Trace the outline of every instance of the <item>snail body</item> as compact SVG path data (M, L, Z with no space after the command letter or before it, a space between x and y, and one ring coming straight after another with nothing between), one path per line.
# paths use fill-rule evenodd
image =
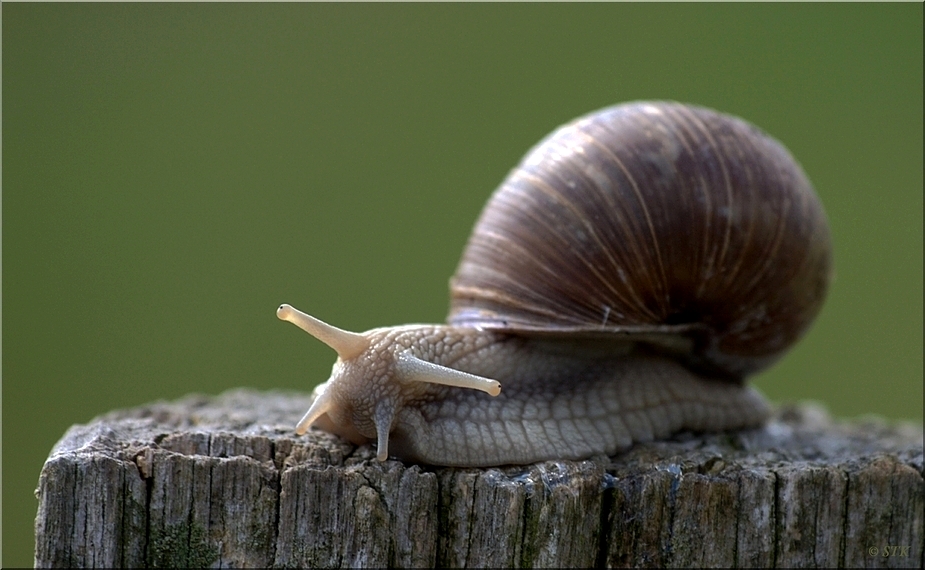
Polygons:
M823 209L804 173L782 145L745 121L707 109L678 103L644 102L608 107L564 125L536 145L493 194L477 222L452 281L449 323L378 328L359 334L340 330L284 304L276 313L334 348L339 355L330 379L316 389L314 402L296 428L301 435L313 424L357 443L377 441L377 456L437 465L486 466L613 454L639 442L666 437L680 430L717 431L760 426L770 411L762 396L743 382L748 375L773 363L802 336L820 309L831 277L831 243Z

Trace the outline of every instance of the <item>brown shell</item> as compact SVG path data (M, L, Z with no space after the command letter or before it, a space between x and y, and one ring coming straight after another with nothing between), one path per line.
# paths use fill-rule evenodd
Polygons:
M699 107L666 102L639 102L605 108L564 125L534 147L494 193L477 222L451 284L450 324L541 334L648 335L685 348L689 361L739 378L773 362L803 334L820 309L832 274L830 234L823 208L803 170L781 144L744 120Z

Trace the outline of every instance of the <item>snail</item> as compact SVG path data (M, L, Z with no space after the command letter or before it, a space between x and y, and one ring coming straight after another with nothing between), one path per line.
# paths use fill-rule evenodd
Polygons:
M450 284L451 298L447 324L396 326L355 333L338 329L284 304L276 316L297 325L338 353L330 379L315 389L313 404L295 428L301 436L313 425L357 443L376 442L377 457L444 466L489 466L617 454L639 442L668 437L679 431L710 432L760 427L768 417L770 406L758 391L744 383L747 376L772 364L803 335L821 308L832 274L830 233L823 208L803 170L781 144L746 121L705 108L680 103L643 101L604 108L560 127L536 145L491 196L475 226Z

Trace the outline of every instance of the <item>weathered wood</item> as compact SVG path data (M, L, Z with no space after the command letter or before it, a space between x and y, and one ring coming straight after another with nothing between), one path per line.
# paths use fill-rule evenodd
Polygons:
M813 405L785 406L765 429L703 436L682 434L672 440L639 446L618 456L577 462L551 461L528 466L480 469L454 469L376 462L370 446L355 447L316 430L307 437L296 437L291 428L310 403L305 395L236 390L217 397L196 396L107 414L89 424L72 427L55 447L40 474L35 566L157 567L374 567L397 566L561 567L688 566L789 567L921 567L925 561L922 426L894 425L871 419L838 424Z

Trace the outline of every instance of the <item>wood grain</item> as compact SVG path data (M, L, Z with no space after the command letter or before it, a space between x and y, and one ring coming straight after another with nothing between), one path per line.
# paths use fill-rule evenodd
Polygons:
M235 390L216 397L196 396L109 413L86 425L73 426L53 449L41 473L37 492L36 567L629 567L737 566L742 567L923 567L925 507L922 430L920 425L893 425L873 418L839 423L811 404L782 407L765 429L710 435L681 434L671 440L641 445L621 455L576 462L552 461L526 466L479 469L436 468L375 460L373 448L354 446L316 430L301 438L291 430L310 402L305 394Z

